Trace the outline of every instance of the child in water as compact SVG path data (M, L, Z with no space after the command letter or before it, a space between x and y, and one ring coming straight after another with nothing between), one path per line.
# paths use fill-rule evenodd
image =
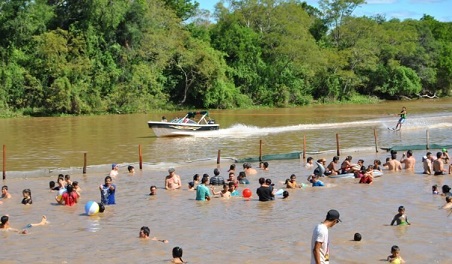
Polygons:
M437 195L439 194L438 188L438 184L437 186L436 184L432 186L432 194Z
M400 264L405 263L405 262L400 255L400 248L396 245L395 245L391 247L391 255L387 257L387 261L394 264Z
M395 224L393 223L396 223L396 225L410 225L410 223L408 221L407 217L405 213L405 209L404 206L399 206L398 211L398 212L394 217L390 224L391 226Z
M178 247L174 247L172 251L172 254L173 258L172 262L177 264L184 263L185 263L182 258L183 252L182 248Z
M23 192L23 197L22 204L26 205L28 204L32 204L31 190L29 189L24 189Z

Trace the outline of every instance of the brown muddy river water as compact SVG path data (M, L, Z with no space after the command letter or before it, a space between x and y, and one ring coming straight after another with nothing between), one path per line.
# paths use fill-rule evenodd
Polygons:
M309 263L312 231L315 225L324 220L327 211L333 207L340 212L342 221L330 230L331 263L379 263L388 256L392 245L401 247L401 256L409 263L452 263L451 242L452 218L447 211L438 209L444 202L444 198L430 193L432 184L452 186L452 176L423 176L421 158L427 150L415 150L416 168L414 172L386 172L371 185L359 185L355 179L322 179L328 186L321 188L306 187L299 190L291 190L288 200L277 199L271 202L258 202L255 193L259 177L271 178L278 188L284 187L281 183L294 172L303 183L312 170L304 168L304 162L299 160L270 161L270 171L258 170L258 175L250 176L251 186L240 186L239 191L249 187L255 195L249 200L238 198L225 199L215 198L208 202L195 202L195 193L186 189L194 173L213 175L219 149L222 157L219 168L224 178L234 158L257 157L261 139L263 154L287 153L302 150L304 136L309 157L331 159L336 153L336 133L340 138L341 161L348 155L353 155L353 161L364 158L366 166L376 159L384 160L390 155L384 150L375 151L374 130L379 148L400 145L425 145L429 134L429 144L452 145L452 99L381 103L376 105L333 105L283 109L229 110L212 110L211 115L221 126L220 130L190 137L172 138L156 138L147 126L148 120L159 120L163 114L169 119L182 116L184 112L80 117L0 119L0 144L6 146L6 184L13 197L0 203L0 215L10 215L11 227L18 228L37 222L44 213L51 224L31 228L27 236L11 232L0 232L2 243L1 263L93 263L107 261L111 263L170 263L172 247L179 246L184 250L184 259L190 263ZM88 200L100 201L98 186L109 172L111 163L120 163L120 175L113 180L117 187L116 205L108 206L105 213L91 216L84 215L84 205ZM80 203L72 207L55 205L56 192L48 192L48 182L55 179L60 172L79 182L82 190ZM183 182L183 190L164 191L164 178L169 167L175 167ZM388 226L400 205L404 205L412 226L393 227ZM150 226L152 236L169 240L168 244L137 239L140 226ZM407 120L400 132L387 130L396 124L402 105L408 108ZM24 188L32 189L33 204L25 207L20 202ZM138 148L141 144L144 164L143 171L138 169ZM158 196L148 197L150 184L158 187ZM87 174L82 174L83 154L87 152ZM138 171L132 176L128 175L126 168L131 163ZM364 237L360 243L351 241L357 231ZM430 149L435 154L439 149Z

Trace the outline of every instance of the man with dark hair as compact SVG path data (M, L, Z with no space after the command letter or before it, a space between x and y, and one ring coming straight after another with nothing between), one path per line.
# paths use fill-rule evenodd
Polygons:
M259 198L259 201L269 201L274 199L274 195L272 191L272 187L266 184L266 181L263 177L259 179L259 184L261 185L256 191L257 194ZM271 179L269 183L271 184Z
M210 180L210 185L220 185L222 186L225 182L223 177L219 175L220 173L220 172L217 168L215 169L214 170L214 175Z
M113 183L112 185L112 177L108 176L106 176L105 179L105 184L99 186L99 189L101 193L101 201L104 205L108 205L115 204L115 195L116 187Z
M442 152L437 152L437 158L433 163L433 167L434 175L444 175L446 174L446 170L444 166L444 162L442 158Z
M324 221L316 226L313 232L311 244L311 264L324 264L329 263L329 234L328 229L333 227L337 223L341 222L339 212L333 209L329 210Z
M401 163L405 164L405 169L408 170L414 170L416 160L415 159L413 156L412 150L408 150L406 154L404 152L400 161Z
M206 185L209 180L209 178L208 176L204 176L201 181L201 184L199 184L196 190L196 200L201 201L209 201L210 199L210 191L208 187Z

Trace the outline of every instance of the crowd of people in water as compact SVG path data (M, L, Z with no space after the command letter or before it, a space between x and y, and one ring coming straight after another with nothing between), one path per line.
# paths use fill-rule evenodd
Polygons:
M416 161L411 150L402 153L402 158L398 160L396 151L391 151L391 156L383 163L379 160L373 160L371 164L365 165L365 161L361 158L354 164L352 156L347 156L340 164L340 157L334 156L327 166L325 157L315 160L311 157L307 158L305 168L313 170L312 174L308 176L305 182L298 182L295 174L290 175L284 182L280 182L281 188L277 188L270 178L260 177L256 179L252 177L259 172L249 163L244 163L242 171L237 171L237 164L232 164L227 171L228 178L224 178L218 168L214 169L212 178L209 174L195 174L191 181L187 183L186 190L193 191L196 201L208 201L215 197L227 199L237 197L251 198L252 191L246 186L250 184L250 178L259 182L259 186L255 191L259 201L264 202L280 199L287 199L289 195L288 189L301 189L307 187L320 187L327 186L324 179L331 177L345 176L359 179L359 183L366 184L372 184L376 173L380 173L385 169L390 171L409 170L414 170ZM70 175L59 174L56 182L49 181L49 190L56 193L55 200L58 204L66 206L73 206L77 204L81 196L81 189L77 181L72 181ZM452 165L447 169L450 159L447 149L443 149L435 155L428 151L422 158L423 173L429 175L439 175L452 174ZM117 164L112 164L111 171L104 179L104 183L99 185L100 199L100 212L104 212L106 206L115 204L116 185L112 182L119 175L119 168ZM332 210L328 213L324 223L326 227L318 226L314 232L313 239L313 251L312 260L320 259L324 261L329 258L328 252L322 251L322 243L317 247L315 236L320 237L331 227L340 222L338 211ZM8 215L3 215L0 220L0 230L16 232L22 234L27 234L30 227L41 226L48 224L47 219L44 215L39 223L29 224L23 229L11 228ZM169 191L184 189L181 178L174 168L169 168L164 181L164 189ZM452 197L451 188L447 185L441 186L441 191L438 185L432 185L432 194L444 196L446 202L441 208L451 210L452 214ZM410 225L404 206L400 206L397 213L393 218L390 225ZM150 228L144 225L139 232L139 238L168 243L168 240L150 237ZM403 263L398 246L393 246L387 260L392 263ZM23 196L22 204L29 206L33 204L31 189L25 189L21 192ZM185 263L182 259L182 248L174 247L172 253L174 263ZM0 204L11 198L8 188L5 184L2 188ZM269 162L260 162L259 171L269 171ZM151 185L149 196L157 195L157 185ZM130 176L136 172L132 165L126 167ZM354 237L354 241L359 241L363 238L357 233ZM238 188L243 188L241 193Z

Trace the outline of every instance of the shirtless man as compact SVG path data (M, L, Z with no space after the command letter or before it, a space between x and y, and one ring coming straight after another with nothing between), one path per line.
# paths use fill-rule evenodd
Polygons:
M384 164L384 166L388 166L388 170L393 171L398 171L402 170L402 166L400 162L397 159L396 153L392 153L391 155L391 159Z
M415 159L413 156L412 150L408 150L406 154L404 153L403 152L402 158L399 162L405 164L405 169L408 170L414 170L416 160Z
M149 227L145 226L144 226L140 228L139 237L139 238L146 239L147 239L164 243L168 243L169 241L165 239L159 239L155 237L151 238L150 237L150 231Z
M339 161L339 157L338 156L334 156L332 161L331 161L327 167L327 171L332 172L328 175L337 175L341 172L340 171L337 167L338 161Z
M170 168L168 171L169 175L166 176L165 181L165 189L167 190L171 190L180 189L181 187L181 180L179 175L175 174L175 170L174 168Z
M8 191L8 186L4 185L3 187L2 185L2 193L1 198L3 199L7 199L11 198L11 194Z
M342 162L341 167L341 172L342 174L349 173L353 173L353 167L357 165L351 163L352 157L353 156L347 156L345 160Z
M257 170L253 168L252 168L251 164L247 163L245 163L244 166L244 170L247 176L248 175L253 175L257 174Z
M424 168L423 174L427 174L429 175L433 174L432 163L434 160L432 159L431 152L427 152L426 155L427 156L424 156L422 160L423 164L423 170Z
M112 166L112 170L111 170L109 175L111 175L109 176L113 178L117 176L118 176L119 172L119 168L117 164L113 163Z
M434 175L444 175L446 174L446 170L444 166L444 163L442 157L442 152L437 152L437 158L433 163L433 167Z

